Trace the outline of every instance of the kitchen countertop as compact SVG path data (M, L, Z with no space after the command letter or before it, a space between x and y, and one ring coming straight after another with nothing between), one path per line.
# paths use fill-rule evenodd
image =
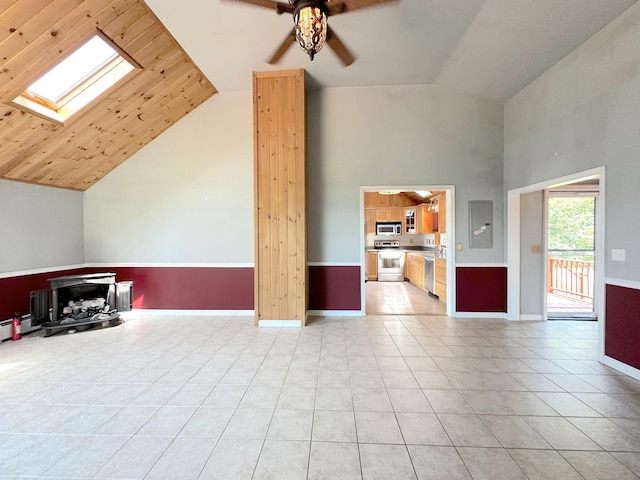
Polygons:
M422 247L412 247L414 246L405 247L401 246L400 248L396 249L378 249L367 247L367 252L374 252L387 251L391 250L415 254L419 255L445 259L445 256L438 252L433 250Z

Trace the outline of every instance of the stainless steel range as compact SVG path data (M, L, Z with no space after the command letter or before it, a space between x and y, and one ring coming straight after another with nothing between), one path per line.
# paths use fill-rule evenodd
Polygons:
M397 240L375 240L374 247L378 252L378 281L404 281L404 274L405 254L399 248L401 243Z

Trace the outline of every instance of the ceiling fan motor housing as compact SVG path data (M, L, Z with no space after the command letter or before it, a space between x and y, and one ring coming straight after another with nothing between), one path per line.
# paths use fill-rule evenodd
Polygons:
M327 29L327 11L324 2L315 0L289 0L292 4L296 6L293 16L295 27L296 39L301 47L309 56L312 61L315 54L320 51L326 41Z

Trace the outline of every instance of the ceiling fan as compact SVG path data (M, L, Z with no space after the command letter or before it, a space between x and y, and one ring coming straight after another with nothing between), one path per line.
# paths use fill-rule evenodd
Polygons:
M274 0L226 0L244 3L274 9L278 14L289 13L293 15L294 27L267 62L271 64L277 63L291 45L297 41L301 47L309 56L312 61L314 56L323 46L325 42L337 55L345 66L350 66L356 59L327 23L327 17L349 12L360 9L391 2L395 2L399 0L290 0L286 3Z

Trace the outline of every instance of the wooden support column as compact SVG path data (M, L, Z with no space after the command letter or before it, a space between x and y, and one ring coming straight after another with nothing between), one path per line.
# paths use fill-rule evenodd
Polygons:
M253 72L254 136L255 265L254 277L255 313L256 325L278 324L273 322L289 322L293 325L304 326L307 308L307 255L306 224L305 151L305 99L303 70Z

